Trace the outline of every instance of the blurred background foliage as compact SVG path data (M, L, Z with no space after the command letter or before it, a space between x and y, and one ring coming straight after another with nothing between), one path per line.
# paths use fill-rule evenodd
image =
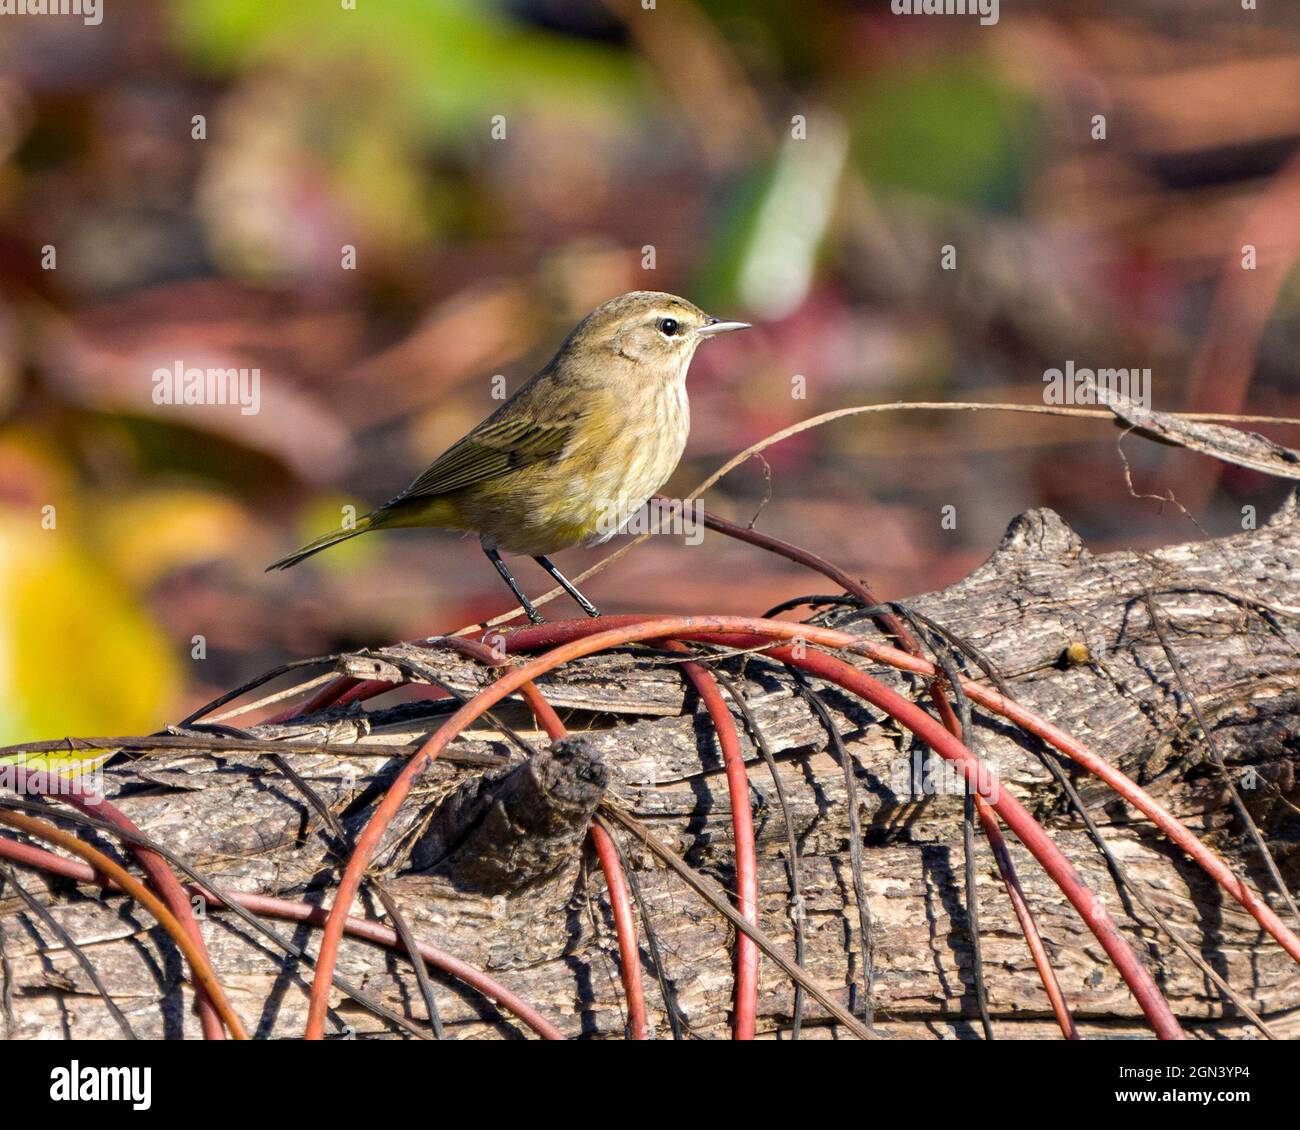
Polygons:
M504 610L505 593L473 544L442 534L402 533L359 539L285 575L263 575L268 560L392 493L491 408L494 374L515 389L592 305L633 287L672 290L758 328L703 350L692 370L694 436L670 491L684 491L736 451L789 422L838 407L902 398L1041 402L1043 370L1064 364L1151 367L1156 407L1300 416L1300 292L1293 269L1300 243L1300 10L1191 0L1006 4L996 27L961 17L895 17L884 2L735 0L447 0L168 0L107 0L99 27L66 17L4 17L0 43L0 741L149 730L283 658L436 633ZM950 583L981 561L1017 511L1050 504L1100 550L1201 536L1177 509L1129 494L1114 428L1021 416L917 414L856 417L792 438L731 475L705 499L709 507L822 552L895 597ZM605 609L756 612L820 582L748 548L709 535L698 548L656 537L589 585ZM1138 492L1174 492L1210 534L1241 529L1244 506L1264 518L1282 495L1278 484L1125 440ZM152 373L175 366L259 368L261 410L154 404ZM601 555L573 550L560 564L573 574ZM1257 246L1258 270L1241 271L1242 245ZM538 592L545 579L525 561L518 572ZM943 246L956 248L957 270L939 269Z

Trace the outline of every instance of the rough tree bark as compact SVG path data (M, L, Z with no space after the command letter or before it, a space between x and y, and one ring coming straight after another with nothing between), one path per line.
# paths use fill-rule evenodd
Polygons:
M1091 554L1053 512L1036 510L1016 518L994 556L962 582L909 604L986 653L1021 700L1121 765L1219 851L1288 917L1231 806L1224 775L1211 763L1188 696L1192 695L1292 890L1300 879L1300 682L1300 516L1292 504L1261 530L1144 553ZM572 1036L623 1036L625 1019L610 913L584 831L601 796L614 797L700 868L731 887L732 846L726 785L714 733L671 657L641 649L574 662L540 683L575 735L551 748L527 711L512 701L451 748L418 783L375 864L416 935L495 975ZM908 780L920 751L873 711L830 689L823 694L851 757L864 837L863 886L870 912L871 996L876 1030L888 1037L977 1035L962 881L962 797L916 794ZM744 735L758 840L761 925L792 953L794 915L803 915L807 968L860 1014L866 970L850 859L844 776L817 718L784 671L752 655L726 659L775 755L798 841L801 906L791 906L785 823L769 771ZM108 793L139 826L227 887L328 903L338 872L316 814L266 756L209 734L212 751L121 756L107 774ZM1300 975L1286 955L1161 836L1093 779L1070 773L1127 874L1215 970L1283 1036L1300 1036ZM1130 918L1097 852L1025 736L976 712L977 741L1007 787L1030 806L1115 913L1191 1035L1245 1036L1254 1030L1138 908ZM174 945L130 900L17 871L92 958L122 1011L146 1037L197 1035L191 989ZM302 722L253 728L259 739L327 742L333 752L290 759L355 835L399 761L374 752L420 740L447 714L445 701L333 709ZM726 1036L732 983L731 929L629 836L622 837L687 1034ZM117 1028L78 963L8 890L0 898L10 1037L117 1036ZM1134 1001L1091 935L1031 858L1013 842L1011 853L1084 1036L1145 1032ZM264 1037L302 1033L307 971L274 952L229 914L212 912L202 926L216 968L249 1029ZM1057 1030L983 837L976 862L983 960L995 1032L1002 1036L1051 1037ZM424 1007L406 958L364 943L345 941L338 972L398 1012L422 1019ZM468 659L409 646L341 660L340 669L369 677L421 665L455 688L473 692L490 676ZM515 1036L525 1030L470 988L435 974L438 1007L451 1037ZM768 960L762 964L759 1034L790 1032L793 987ZM334 1031L385 1034L393 1028L335 993ZM641 922L637 922L652 1023L661 1038L669 1028ZM812 1000L805 1002L803 1038L836 1034ZM869 621L841 607L821 621L876 635ZM530 763L497 726L513 726L539 753ZM921 698L916 680L885 672L889 684ZM366 894L353 912L383 917L376 899ZM1169 666L1167 645L1183 666L1185 689ZM294 940L314 948L316 932L297 927Z

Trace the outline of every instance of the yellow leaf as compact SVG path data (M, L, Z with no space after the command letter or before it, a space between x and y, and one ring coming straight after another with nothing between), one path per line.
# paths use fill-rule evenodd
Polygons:
M5 709L0 712L0 745L65 736L145 733L159 728L175 698L179 681L176 660L167 640L114 573L84 551L73 532L63 528L43 529L40 511L11 508L0 510L0 685L5 689Z

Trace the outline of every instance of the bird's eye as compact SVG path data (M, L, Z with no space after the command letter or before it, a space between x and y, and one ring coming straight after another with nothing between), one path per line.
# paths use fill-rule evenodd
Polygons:
M659 321L658 326L659 330L666 336L671 337L676 335L679 330L679 325L678 321L672 318L664 318Z

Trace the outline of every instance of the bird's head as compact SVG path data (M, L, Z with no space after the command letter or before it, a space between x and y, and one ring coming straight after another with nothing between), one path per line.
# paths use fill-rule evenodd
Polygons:
M686 299L663 292L635 291L618 296L597 307L573 332L563 348L565 353L592 356L613 354L635 364L660 367L665 375L683 373L698 346L710 337L722 333L749 328L747 323L721 320L708 315Z

